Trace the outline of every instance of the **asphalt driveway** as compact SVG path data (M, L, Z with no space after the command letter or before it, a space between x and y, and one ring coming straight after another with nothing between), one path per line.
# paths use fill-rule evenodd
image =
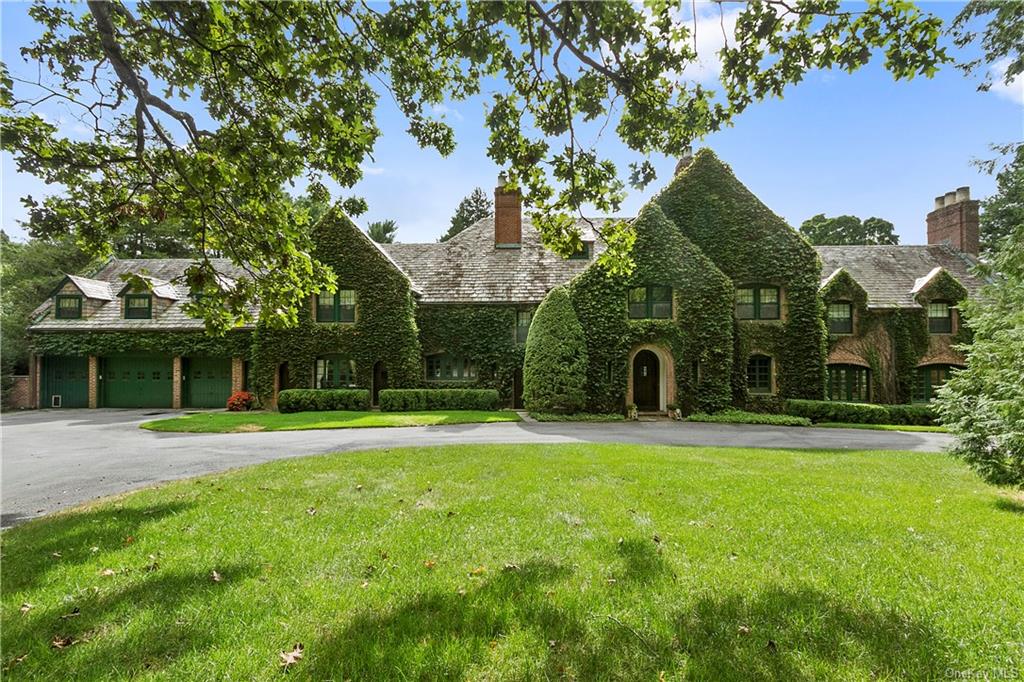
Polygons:
M573 423L504 423L419 427L224 434L181 434L149 432L138 428L139 422L180 414L174 411L101 409L97 410L46 410L1 415L2 452L0 509L3 527L94 499L159 483L282 458L361 449L465 443L520 443L625 442L655 445L696 445L749 447L941 451L950 441L948 434L663 422Z

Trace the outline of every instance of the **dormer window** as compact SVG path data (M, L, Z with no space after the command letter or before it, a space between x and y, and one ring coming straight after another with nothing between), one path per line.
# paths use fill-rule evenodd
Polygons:
M589 260L591 256L592 242L582 242L580 248L575 251L569 256L569 260Z
M774 286L758 285L750 285L736 289L736 317L741 320L773 320L780 319L779 288Z
M316 322L355 322L356 316L356 295L353 289L340 289L334 293L323 291L316 295Z
M672 315L672 288L667 286L650 285L648 286L631 288L628 293L628 316L632 319L670 319Z
M952 333L952 308L948 302L940 301L935 302L930 302L927 307L928 313L929 332L935 334L947 334Z
M828 304L828 329L829 333L834 335L841 334L853 334L853 321L852 304L848 302L835 302Z
M124 315L125 319L151 319L152 315L152 296L149 294L127 294L124 298Z
M82 297L75 295L58 295L56 298L55 315L57 319L80 319L82 316Z

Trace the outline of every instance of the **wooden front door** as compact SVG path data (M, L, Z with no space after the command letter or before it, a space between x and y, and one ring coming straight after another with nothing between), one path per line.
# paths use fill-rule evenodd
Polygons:
M379 394L380 390L388 388L388 376L387 371L382 362L378 361L374 366L373 370L372 403L376 407L379 403Z
M642 350L635 355L633 362L633 391L634 401L639 411L660 411L660 388L659 381L660 367L657 355L649 350Z
M523 400L523 373L521 368L517 368L514 373L513 380L513 409L523 409L524 405Z

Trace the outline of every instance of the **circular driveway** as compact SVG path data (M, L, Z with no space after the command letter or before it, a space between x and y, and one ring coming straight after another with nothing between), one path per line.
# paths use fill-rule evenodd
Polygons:
M175 411L97 409L93 410L46 410L2 415L2 527L8 527L23 520L77 505L90 500L159 483L284 458L360 449L474 443L527 443L622 442L656 445L687 445L788 448L940 451L952 441L948 434L670 422L554 423L525 422L419 427L264 432L229 434L180 434L151 432L137 428L142 421L181 414Z

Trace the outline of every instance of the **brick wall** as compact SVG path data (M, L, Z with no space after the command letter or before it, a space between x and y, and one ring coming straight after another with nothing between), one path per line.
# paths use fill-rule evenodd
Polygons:
M7 398L6 409L28 409L36 407L32 402L31 380L28 375L11 376L12 381L12 385Z
M522 201L520 193L516 190L506 191L501 179L499 179L499 185L495 190L494 198L495 214L494 222L495 228L495 244L500 245L519 245L522 241Z

